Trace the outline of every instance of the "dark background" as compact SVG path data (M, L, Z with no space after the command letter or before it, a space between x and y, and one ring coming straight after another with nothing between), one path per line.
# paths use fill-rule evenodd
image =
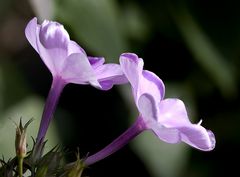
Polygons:
M193 123L203 119L203 126L213 131L217 141L216 148L210 152L203 152L186 147L182 150L186 158L173 157L171 163L162 165L171 154L171 150L159 150L159 153L151 154L148 150L136 151L137 141L130 143L135 145L125 147L110 157L93 165L85 171L85 176L105 177L112 176L116 177L120 176L205 177L235 176L238 174L239 146L240 137L239 128L240 119L239 96L240 27L240 3L236 1L218 1L198 0L192 1L188 0L176 1L151 0L147 1L139 0L68 0L55 0L50 6L48 1L41 1L37 4L26 0L1 0L0 5L0 91L1 95L0 99L1 115L0 120L7 119L3 112L32 95L36 95L43 100L47 97L51 82L51 75L38 55L27 41L24 35L24 29L29 20L36 16L40 21L46 18L56 20L64 25L73 40L77 41L91 56L104 56L107 62L117 62L120 54L127 51L136 53L140 57L144 59L146 69L154 72L166 83L166 97L180 97L188 107ZM129 103L126 94L130 94L130 88L115 87L107 92L98 90L90 86L68 84L64 90L59 103L54 122L57 127L58 139L68 151L75 152L78 146L82 156L98 151L123 132L133 121L136 114L136 108ZM65 159L72 161L75 157L73 153L69 153ZM152 156L159 156L160 161L151 162ZM150 147L155 145L146 141L145 144ZM140 152L150 153L142 156ZM156 167L159 162L159 169Z

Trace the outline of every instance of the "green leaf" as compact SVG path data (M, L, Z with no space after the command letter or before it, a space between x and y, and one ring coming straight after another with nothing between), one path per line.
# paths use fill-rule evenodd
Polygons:
M57 146L56 148L54 148L42 157L39 162L37 166L38 170L37 168L36 176L40 176L39 177L43 176L48 177L55 176L59 170L62 162L63 156L62 152L59 151ZM42 175L43 174L45 175Z

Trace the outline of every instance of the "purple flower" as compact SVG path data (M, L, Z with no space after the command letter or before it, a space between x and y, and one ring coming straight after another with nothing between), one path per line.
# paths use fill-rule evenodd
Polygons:
M215 146L215 138L212 132L207 130L200 125L201 121L197 124L192 124L189 120L185 106L183 102L179 99L173 98L164 99L164 95L165 89L164 85L161 79L151 72L143 69L143 60L136 55L130 53L126 53L121 55L120 59L120 63L123 71L125 75L131 84L135 103L140 113L140 117L144 120L146 128L151 130L162 140L169 143L175 143L184 142L196 148L204 151L208 151L212 150Z
M189 120L184 103L180 100L175 98L164 99L165 86L160 78L151 72L143 69L143 60L136 55L131 53L125 53L120 56L120 64L126 77L130 82L135 103L139 112L139 116L133 125L125 132L110 144L95 154L88 157L85 161L85 165L90 165L110 155L118 150L144 130L151 130L156 134L158 138L168 143L175 143L184 142L197 149L207 151L214 149L215 145L215 138L213 133L200 125L201 121L197 124L192 124Z
M62 25L56 22L45 20L41 25L37 24L37 19L35 16L28 24L25 30L25 34L32 47L37 51L41 58L52 74L53 78L61 78L65 83L86 84L90 84L100 89L106 90L111 88L115 84L121 84L127 82L123 74L119 65L115 64L104 64L104 58L100 57L88 57L85 51L75 42L70 39L69 35Z
M69 83L82 84L90 84L95 87L103 90L107 90L111 88L114 84L119 84L126 83L127 81L121 70L120 66L116 64L104 64L104 58L100 57L88 57L85 51L75 42L70 39L69 35L62 25L57 22L49 21L45 20L41 25L37 24L37 18L33 18L28 24L25 30L25 34L28 40L32 46L38 53L43 61L50 71L52 75L53 79L53 83L46 102L38 135L38 140L42 139L45 135L60 95L65 85Z

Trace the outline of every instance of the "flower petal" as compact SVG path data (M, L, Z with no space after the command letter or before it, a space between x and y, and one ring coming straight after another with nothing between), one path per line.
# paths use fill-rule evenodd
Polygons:
M61 62L60 62L62 65L62 62L64 59L64 57L60 56L58 56L58 52L56 51L57 50L51 49L55 51L49 52L50 51L44 48L39 40L39 35L37 35L37 47L39 51L40 52L38 52L41 58L50 71L53 76L57 75L59 72L59 67L58 69L55 65L54 59L55 60L59 59Z
M105 60L104 57L96 57L88 56L89 61L90 63L94 69L104 64Z
M68 44L70 41L69 36L67 32L62 25L56 22L53 22L45 20L38 30L37 38L36 42L38 50L39 50L39 54L44 62L47 66L53 75L61 75L60 72L63 66L64 60L67 58L68 54Z
M123 84L128 82L128 81L122 71L120 65L116 64L103 64L105 65L101 65L97 67L96 66L94 70L98 80L99 81L101 85L103 90L107 90L111 89L113 85L118 84Z
M62 50L67 51L68 45L70 41L70 39L69 35L62 25L60 23L52 21L44 20L44 21L40 27L39 35L40 37L40 41L42 44L46 49L59 48L64 49Z
M152 95L148 94L145 94L141 95L138 101L138 107L140 114L141 112L141 117L142 117L145 123L147 128L152 130L156 135L157 136L162 140L169 143L175 143L179 142L180 137L178 131L175 129L167 128L159 124L157 121L159 114L158 106L154 99Z
M181 140L186 143L198 149L205 151L209 151L214 149L215 147L216 142L214 134L210 131L205 129L205 128L200 125L196 124L194 124L183 127L177 129L181 132Z
M91 66L86 55L82 53L73 53L64 61L62 70L61 71L61 75L62 77L66 82L80 84L87 84L89 83L95 87L100 88L102 88L101 87L94 72L94 71Z
M152 72L145 70L144 69L142 73L143 77L141 78L141 82L139 84L140 89L141 87L141 92L143 92L139 94L146 93L148 93L152 95L157 103L163 99L164 97L165 92L165 88L164 84L160 78Z
M74 41L70 40L68 44L68 56L72 54L73 53L84 53L86 56L86 53L83 48L82 48Z
M123 53L120 57L120 63L122 70L126 77L129 81L134 91L134 96L136 101L137 99L137 94L138 90L139 80L142 74L143 66L143 60L138 58L139 57L135 54L131 53Z
M159 114L158 119L157 121L162 124L166 127L170 128L172 127L183 126L191 123L188 118L187 112L184 104L181 100L177 99L165 99L161 101L159 105Z
M184 104L181 100L177 99L166 99L162 101L161 100L159 107L159 117L158 115L159 130L160 131L161 126L166 127L164 128L174 129L178 131L179 135L179 141L182 141L198 149L206 151L212 150L215 146L215 139L213 134L208 131L203 127L199 124L193 124L189 121L186 109Z
M39 35L40 25L37 24L37 19L35 16L27 25L25 29L25 34L27 39L32 46L39 54L41 58L50 71L51 71L52 75L55 75L56 72L52 62L51 58L47 52L42 46L39 40Z
M152 95L148 94L144 93L146 94L142 94L138 100L138 104L137 104L139 111L140 112L142 117L145 121L146 122L153 120L155 120L156 122L159 112L158 114L158 110L157 105Z
M163 141L165 141L165 142L173 144L181 142L180 141L180 135L177 129L171 128L167 128L156 122L154 124L153 121L151 125L150 125L152 130L157 137Z
M104 64L105 60L103 57L94 57L88 56L89 61L94 70L96 75L99 82L102 87L101 89L104 90L108 90L112 88L114 84L123 84L128 82L128 81L122 71L120 65L116 64Z
M142 94L147 93L151 95L152 95L156 102L157 104L164 96L165 88L163 83L160 78L159 78L153 73L149 71L143 70L143 60L136 55L134 54L129 53L125 53L121 55L120 60L120 64L124 73L126 77L129 81L133 89L133 94L135 99L136 105L137 103L139 98Z
M37 34L37 29L39 28L37 23L37 19L35 16L27 25L25 29L25 35L27 39L34 49L38 52L37 46L36 42L38 33Z

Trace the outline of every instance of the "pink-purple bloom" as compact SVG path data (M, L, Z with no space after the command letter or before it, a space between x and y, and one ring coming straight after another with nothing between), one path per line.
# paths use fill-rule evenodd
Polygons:
M210 131L201 126L201 121L197 124L192 124L189 119L184 103L180 100L175 98L170 98L164 99L165 87L161 79L153 73L149 71L143 69L143 60L136 55L131 53L121 54L120 60L120 64L125 75L129 81L131 85L135 103L139 111L140 115L145 123L146 128L151 130L162 140L168 143L174 143L185 142L191 146L204 151L208 151L212 150L215 146L215 139L214 134Z
M69 35L62 25L57 22L45 20L43 22L41 25L37 24L37 19L35 16L28 24L25 30L26 37L32 46L38 53L43 61L50 71L53 77L54 78L58 77L62 79L65 83L86 84L90 84L100 89L107 90L111 88L115 84L121 84L127 82L123 74L119 65L115 64L104 64L104 57L88 57L85 51L75 42L70 39Z
M100 151L88 157L85 161L85 165L90 165L110 155L118 150L139 134L145 130L151 130L156 134L158 138L168 143L175 143L184 142L197 149L207 151L214 149L216 140L213 133L201 126L201 121L197 124L192 124L189 119L187 113L184 103L180 99L172 98L164 99L165 87L161 79L152 72L143 69L143 60L136 55L131 53L125 53L120 56L120 64L124 74L129 81L131 85L133 97L137 108L139 112L139 115L134 124L130 128L111 143Z
M45 106L39 131L37 140L43 139L45 135L50 122L61 92L66 84L70 83L81 84L89 84L99 89L103 90L107 90L111 88L114 84L119 84L126 83L127 81L121 70L120 66L117 64L104 64L104 58L100 57L88 57L85 51L75 42L71 40L68 33L60 23L52 21L44 20L42 24L37 24L37 18L33 18L28 24L25 30L25 34L28 40L32 46L38 53L43 61L50 71L52 75L53 79L52 86L47 99Z

